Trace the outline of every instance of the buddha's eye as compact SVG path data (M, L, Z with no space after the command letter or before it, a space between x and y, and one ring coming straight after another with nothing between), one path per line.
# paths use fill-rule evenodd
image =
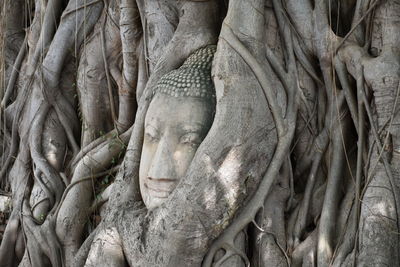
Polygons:
M146 127L145 136L145 141L153 143L159 140L159 136L156 130L152 127Z
M156 142L158 140L156 136L152 136L151 134L147 133L146 132L145 137L146 141L151 142Z
M192 147L198 147L202 141L200 135L196 133L186 133L188 134L184 134L180 139L180 143L185 145L189 145Z

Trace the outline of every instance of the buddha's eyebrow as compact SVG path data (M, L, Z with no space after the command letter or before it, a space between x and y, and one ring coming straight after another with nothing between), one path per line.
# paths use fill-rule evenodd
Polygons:
M148 126L152 127L156 129L158 129L160 122L159 124L159 119L155 118L153 118L149 119L149 120L145 122L145 128L149 127Z
M200 123L192 123L190 124L181 124L180 127L183 131L184 132L188 133L189 132L196 132L200 133L204 131L205 125L204 125Z

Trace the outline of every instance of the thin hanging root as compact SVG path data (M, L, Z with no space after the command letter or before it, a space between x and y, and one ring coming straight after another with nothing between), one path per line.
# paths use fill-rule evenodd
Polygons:
M69 186L65 189L62 197L60 203L64 203L63 202L65 198L68 193L72 188L80 183L90 180L92 180L103 177L111 173L113 173L117 172L120 166L121 165L117 165L109 170L104 171L99 173L90 175L85 177L83 177L76 181L68 185ZM61 205L58 205L58 207L55 212L55 216L56 218L61 207Z
M229 25L224 24L223 28L221 32L220 38L226 41L229 46L240 55L253 72L261 86L263 90L262 91L264 95L267 100L272 113L277 130L278 134L278 138L284 136L287 132L287 127L284 121L281 110L272 91L269 89L274 87L272 85L268 80L265 74L263 69L260 65L257 60L240 41L235 35Z
M363 158L365 138L365 110L363 105L363 101L361 101L364 90L364 80L360 69L359 73L359 77L355 80L357 80L357 89L358 109L358 141L357 145L358 149L357 154L356 177L355 194L355 202L354 215L351 216L352 221L350 225L353 225L351 236L354 237L354 265L355 263L358 246L358 224L360 216L361 204L361 189L363 170ZM347 252L350 253L350 251Z
M313 191L313 188L315 183L316 175L324 154L329 144L330 138L329 140L328 132L335 127L336 127L338 122L341 118L339 118L339 114L335 112L332 119L334 123L329 123L332 121L329 119L325 120L325 127L318 136L315 140L314 144L315 150L314 150L311 169L308 178L306 188L303 199L294 230L293 236L294 246L298 245L303 234L306 226L306 221L308 213L309 205ZM344 94L340 94L337 98L338 105L342 106L344 99ZM330 114L333 113L329 111L326 113ZM333 107L331 105L330 109Z
M73 155L77 155L80 149L75 139L72 129L64 112L59 107L57 103L56 102L53 106L57 114L58 120L59 118L60 123L63 127L68 140L71 148L73 152Z
M381 0L375 0L375 1L363 15L353 26L350 30L342 40L335 50L335 54L337 54L339 50L354 31L360 24L375 8L378 4L382 2ZM382 0L384 1L386 0Z
M31 208L31 212L33 213L38 206L47 201L51 202L50 201L48 197L46 197L42 199L35 203Z
M286 92L288 96L287 103L287 111L285 115L288 124L295 123L297 117L297 113L299 98L299 93L301 90L299 85L299 81L296 58L295 57L293 42L292 32L285 17L285 12L281 0L272 0L273 6L278 24L279 28L280 35L283 40L283 43L286 50L286 64L288 73L286 82L287 84ZM278 74L278 69L274 67L274 72ZM270 106L271 99L267 99ZM267 88L263 88L264 90ZM278 135L279 137L279 130Z
M105 0L95 0L89 3L85 3L84 5L78 6L77 7L66 12L63 12L61 18L63 19L67 16L80 10L88 7L94 4L104 1Z
M13 266L14 258L16 258L15 252L14 248L17 241L18 231L21 224L19 216L20 212L19 208L14 208L11 214L5 229L0 248L0 259L3 266Z
M138 81L138 63L137 50L140 44L142 33L142 27L141 27L139 11L135 1L124 0L120 2L120 21L119 21L122 50L123 67L122 74L122 80L121 85L118 91L119 97L119 101L118 124L125 128L130 127L134 120L134 116L131 115L135 113L137 108L135 98Z
M46 177L46 179L49 183L51 190L51 191L54 195L54 204L53 208L58 205L59 202L61 198L64 187L64 182L63 184L62 179L58 173L53 169L51 169L52 167L47 161L44 157L41 157L37 154L33 152L32 151L32 155L35 155L35 163L42 162L38 164L41 166L37 166L38 170Z
M92 151L79 161L72 176L72 182L65 191L62 198L62 201L56 211L56 227L57 235L63 244L67 262L73 259L71 257L79 248L80 244L80 238L84 229L84 222L88 220L87 213L93 201L93 189L91 180L93 179L92 175L108 169L113 165L112 159L118 157L125 149L130 137L130 132L129 130L120 136L123 142L117 146L103 146L98 150ZM112 139L107 141L110 145L114 139ZM82 196L81 198L76 196Z
M227 260L233 256L235 256L237 255L233 252L229 250L229 251L225 253L223 257L215 263L214 262L214 267L219 267Z
M25 56L27 49L27 39L28 34L26 32L25 36L24 41L21 47L14 64L6 90L0 105L0 108L5 108L7 103L13 92L15 87L15 83L23 60Z
M91 249L91 246L94 240L98 233L99 229L103 229L100 222L100 224L94 229L94 231L90 233L90 235L86 238L84 242L81 246L78 251L75 255L73 263L72 262L71 267L80 267L85 265L88 255Z
M314 80L320 85L324 86L324 84L319 78L317 73L315 72L310 60L307 57L299 43L297 35L294 39L293 44L293 46L296 57L299 61L302 66L305 70L310 76Z
M17 99L17 107L16 109L12 127L12 136L9 154L4 164L1 169L0 174L0 181L5 179L6 174L9 167L16 155L18 151L18 146L19 140L18 131L20 116L22 112L24 106L30 94L33 83L35 76L35 72L38 67L41 54L49 44L55 32L57 23L55 23L54 19L57 18L59 13L61 13L61 8L62 0L55 0L49 2L46 9L43 19L42 27L36 48L33 54L31 64L28 66L32 66L27 69L27 82L24 86L22 93Z
M45 199L48 199L50 203L50 206L54 206L55 202L55 201L54 197L50 188L46 185L41 177L42 173L40 170L36 169L35 168L33 177L35 181L36 181L47 196ZM33 205L35 206L31 208L33 212L34 207L36 207L41 201Z
M356 132L359 133L358 112L356 99L354 99L353 95L350 88L351 88L348 78L345 65L344 64L337 56L335 59L335 69L343 89L345 95L346 101L350 111L351 116L354 122L354 125L356 129Z
M272 232L262 229L254 219L253 218L252 222L256 229L263 233L265 233L271 235L273 237L274 241L284 256L285 256L288 266L290 266L290 259L283 247L280 244L277 239L275 234Z
M64 189L64 185L61 177L57 171L51 166L41 152L42 148L42 135L44 124L47 114L50 109L50 105L47 103L43 103L38 110L35 118L33 121L29 141L32 160L35 164L36 168L45 176L50 185L51 189L55 196L54 206L58 206L60 200Z
M17 120L19 116L20 112L18 108L12 125L11 136L11 142L10 146L9 153L4 164L0 170L0 182L4 182L6 178L6 176L8 169L16 156L18 151L19 139L18 132L18 124Z
M307 170L314 160L315 156L315 153L319 153L320 151L325 149L329 143L329 137L328 140L328 144L325 145L325 138L327 138L327 134L335 127L338 120L339 120L337 112L333 112L330 110L334 107L330 106L328 111L323 113L329 117L325 120L324 128L320 132L318 137L314 140L312 152L307 155L303 156L300 163L296 166L295 175L300 176L303 172ZM338 106L342 105L344 101L344 95L341 90L338 94L336 101ZM336 123L330 123L334 121ZM335 117L330 117L333 115Z
M232 239L232 243L225 243L223 247L223 248L226 252L222 258L217 261L214 265L214 267L219 267L227 260L233 256L235 256L237 255L241 257L245 263L246 267L250 267L250 262L247 256L244 252L239 249L236 248L234 244L234 242Z
M356 236L355 238L356 234L357 233L351 230L355 228L357 232L358 225L358 221L359 222L354 211L355 207L354 205L353 206L353 207L350 214L349 214L347 222L346 222L348 230L345 229L342 234L338 243L340 245L334 252L330 266L342 266L343 263L348 255L352 252L355 247L355 243L357 239ZM352 204L358 204L354 202L354 200Z
M393 195L395 202L395 209L397 210L400 206L400 201L398 191L399 190L396 185L395 181L387 156L384 152L383 146L379 138L377 130L374 123L372 112L370 107L364 90L359 93L361 93L362 101L369 119L372 133L376 143L379 152L379 158L382 158L383 163L386 172L389 178L389 181L393 191ZM400 229L400 213L397 211L397 228ZM368 186L366 185L360 197L362 198ZM400 89L398 87L396 99L395 104L396 104L399 94ZM399 240L400 239L400 235L397 235ZM394 114L394 110L393 110L392 114ZM367 183L370 181L367 179ZM394 109L395 108L396 105L394 105ZM363 77L362 75L362 79L364 79ZM391 120L393 120L393 116L392 118Z
M71 126L70 126L72 129L76 129L78 132L81 128L81 126L80 122L75 106L69 102L67 98L63 93L59 93L56 98L56 100L55 105L57 109L64 111L66 119Z
M313 132L311 132L312 136L317 136L311 140L312 142L313 143L309 144L310 148L305 151L303 155L298 159L295 172L294 171L292 175L296 174L297 177L302 175L305 170L309 169L310 165L312 164L313 158L311 158L311 155L315 155L313 154L317 149L317 152L319 148L316 148L315 145L316 138L318 137L317 134ZM313 112L305 123L306 123L302 129L298 132L298 138L293 142L292 147L290 153L291 154L294 150L301 138L300 135L302 135L306 130L308 126L310 130L311 128L311 123L313 118L317 112L317 102L315 102Z
M33 72L30 74L28 74L26 86L22 89L22 93L18 95L16 102L17 104L12 124L11 135L11 142L10 146L9 153L4 164L0 170L0 181L2 182L5 180L8 169L16 156L18 151L19 139L19 135L18 133L20 116L22 112L26 102L30 94L34 80L34 74ZM33 67L36 69L38 63Z
M332 140L331 158L329 176L327 180L327 186L325 191L325 195L320 218L318 237L317 258L318 266L325 266L331 261L334 248L334 241L336 221L340 198L340 187L343 175L342 176L345 153L345 148L342 142L342 136L339 132L342 127L346 127L345 121L343 126L339 124L338 128L335 129Z
M266 231L260 227L256 221L255 220L254 218L252 221L253 224L257 229L258 230L263 233L266 233Z
M28 239L31 243L28 242L26 248L30 255L37 254L41 257L42 253L30 253L33 248L35 252L39 247L41 252L43 252L49 259L53 266L61 266L61 248L60 244L57 239L53 229L54 220L51 217L42 224L41 225L37 225L31 213L26 200L23 203L23 218L24 232L30 235ZM43 235L44 232L47 232L47 234ZM43 266L42 264L37 266ZM32 244L32 239L34 241ZM39 244L39 246L36 245Z
M43 256L41 256L42 247L32 244L32 240L36 240L35 237L37 237L33 234L34 232L29 229L29 228L25 226L24 229L24 233L28 241L26 244L26 252L28 256L28 260L30 264L30 266L45 266L43 259ZM37 241L36 244L41 244L40 241Z
M106 77L108 92L110 107L112 118L114 124L114 128L118 129L116 124L117 120L117 118L115 106L114 99L112 91L111 78L110 76L108 63L106 53L104 32L106 20L106 16L104 16L104 20L100 31L101 37L101 47L102 55L104 63Z
M304 232L307 225L307 219L310 203L312 196L313 191L316 180L316 176L324 153L329 142L328 143L329 138L326 137L322 146L318 151L317 149L317 154L314 159L312 165L307 181L306 187L303 199L302 204L299 211L294 229L293 236L293 247L295 247L299 244Z
M117 129L113 129L113 130L104 135L99 137L81 149L77 155L73 158L70 164L71 165L71 169L75 169L75 167L83 157L84 157L90 152L91 152L96 149L97 150L101 149L104 146L109 144L109 139L114 137L118 137L118 133ZM130 135L132 131L132 126L131 128L126 131Z

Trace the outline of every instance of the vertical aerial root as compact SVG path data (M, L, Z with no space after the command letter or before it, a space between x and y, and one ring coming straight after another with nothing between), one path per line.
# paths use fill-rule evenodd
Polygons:
M259 63L254 57L235 35L229 25L224 24L220 38L226 41L229 46L238 53L253 72L256 78L260 84L272 113L277 130L278 136L278 143L275 151L267 170L256 191L247 204L235 219L213 243L210 249L204 258L202 266L207 267L211 266L215 255L219 249L224 248L227 254L230 248L226 243L232 247L234 238L250 223L253 221L257 213L263 206L266 198L274 182L289 151L294 134L295 128L295 123L291 123L297 116L297 107L295 99L297 99L297 93L298 88L290 87L288 103L288 110L284 119L275 97L270 89L272 87ZM296 86L297 82L293 82L294 86ZM296 75L292 79L297 79Z
M291 255L291 266L294 267L298 267L305 266L304 261L304 260L307 256L307 252L309 255L310 253L315 257L311 257L313 258L313 263L312 261L310 265L307 266L316 266L316 251L317 243L318 229L315 229L306 239L297 246Z
M362 97L364 90L364 81L362 73L360 67L358 71L357 84L357 89L358 109L358 115L357 120L358 124L357 129L358 127L357 159L356 174L355 197L354 215L350 217L352 220L350 223L351 229L350 240L354 240L354 257L357 253L358 247L358 223L360 218L361 204L361 188L363 181L364 154L365 138L365 124L366 122L364 105L363 104ZM356 256L353 262L355 265ZM350 251L347 252L350 253Z
M17 241L18 234L20 226L20 217L19 219L20 211L18 208L14 208L11 214L4 233L5 233L2 240L0 248L0 259L3 267L10 267L14 266L14 261L16 260L15 251L15 245Z
M298 245L300 241L305 230L310 203L316 178L317 172L325 152L330 142L330 137L329 139L328 133L337 126L340 119L340 114L337 112L333 112L333 105L330 105L329 109L327 114L332 116L331 119L325 119L325 125L323 129L315 140L313 145L314 147L312 155L313 155L311 169L309 174L303 199L293 231L293 239L289 239L289 243L290 241L294 247ZM342 106L345 98L343 93L339 93L336 100L338 106ZM298 174L304 171L301 169L296 169ZM304 168L307 165L303 165ZM289 238L291 235L289 232Z
M5 108L8 101L14 91L15 85L16 80L18 76L22 62L25 56L27 49L27 38L28 34L26 32L25 37L25 38L14 64L10 77L6 90L0 105L0 108Z
M397 209L400 208L400 200L399 189L396 185L395 179L392 172L387 155L384 151L383 146L379 137L375 124L371 109L371 107L369 106L365 91L361 92L362 101L364 106L370 123L372 135L375 141L377 148L380 153L379 157L382 159L386 174L388 175L390 184L393 192L393 196L395 200L395 210L399 210ZM397 212L397 229L400 229L400 212ZM365 191L368 186L366 185L361 195L361 197L364 195ZM400 239L400 235L397 235L399 241Z
M80 150L74 135L71 124L66 115L64 110L61 110L59 106L56 104L53 105L53 106L56 112L61 125L63 126L63 127L69 143L74 155L78 154L79 150Z
M73 256L78 250L81 244L81 238L84 228L85 223L88 219L89 208L91 207L94 195L93 188L93 178L101 177L108 173L108 168L113 165L113 159L117 158L124 151L129 140L131 131L129 130L118 137L122 142L118 145L108 146L103 144L100 149L96 149L90 152L77 163L70 185L65 190L60 204L56 211L56 229L57 235L60 239L64 248L66 261L70 264L73 259ZM116 139L112 138L107 140L107 144L111 144Z
M340 245L335 252L331 264L332 266L337 267L343 266L343 264L348 256L353 250L355 247L355 242L357 242L356 236L356 232L358 228L358 224L359 222L358 217L355 211L355 206L357 203L353 200L353 206L350 212L347 222L347 227L343 231L341 240Z
M284 255L287 262L287 265L290 266L290 259L284 248L279 242L277 238L275 233L262 229L253 218L252 224L256 227L256 229L259 231L263 233L265 233L271 235L274 241L281 252Z
M331 160L324 200L319 224L317 261L319 266L327 266L331 260L335 247L336 226L339 203L341 197L340 188L343 177L343 170L345 149L343 144L341 130L342 125L339 124L338 128L333 133ZM346 128L347 124L342 126Z
M46 7L46 10L43 19L42 27L38 42L39 45L37 45L33 53L32 60L27 71L28 75L27 80L23 87L21 95L17 97L17 106L13 122L12 131L12 136L9 154L4 165L2 167L0 171L0 180L4 180L9 167L16 155L18 151L18 146L19 140L18 131L20 116L24 105L30 94L32 85L33 85L35 71L39 64L39 59L45 49L49 44L56 30L56 26L57 24L55 20L61 12L61 8L62 0L53 0L55 1L50 1Z
M340 57L336 57L335 60L335 69L343 89L348 107L349 107L350 113L354 123L357 133L359 133L358 112L357 101L354 97L351 91L351 87L348 79L347 72L345 65L339 58Z
M54 232L54 221L50 214L50 218L40 225L36 224L36 223L31 213L26 199L23 204L23 219L24 231L27 236L28 243L26 248L31 259L33 258L37 261L35 257L39 256L42 263L42 265L32 265L35 266L44 266L43 255L44 253L50 261L52 266L61 266L61 247Z
M55 204L55 199L52 191L47 184L43 181L42 176L43 173L39 170L35 168L33 176L35 181L36 182L37 182L46 195L46 199L48 199L50 203L50 206L54 206ZM36 203L34 207L31 207L32 211L33 211L36 206L40 204Z
M81 159L87 155L87 153L91 152L91 151L96 149L97 150L106 145L108 145L108 142L110 138L117 137L118 133L116 129L115 129L111 131L102 136L97 138L87 145L83 147L73 159L71 160L70 167L73 170ZM131 132L132 128L127 130Z
M55 202L53 207L58 205L62 195L64 189L64 185L63 180L58 172L48 163L47 159L43 156L42 151L42 135L44 123L48 113L50 109L50 105L47 103L43 103L39 109L33 122L32 127L30 133L30 137L29 141L32 160L38 170L43 174L45 178L49 183L51 190L55 197Z
M91 234L87 237L82 245L76 254L73 262L71 266L72 267L80 267L84 266L88 256L93 242L98 233L98 229L102 229L102 225L101 222Z
M108 91L110 107L112 118L114 124L116 123L117 119L115 104L113 95L112 90L111 80L109 67L106 54L106 50L105 46L106 44L104 34L106 20L106 16L104 16L104 20L100 31L101 41L101 50L104 63L104 70L106 75L106 79ZM117 128L116 126L115 124L115 128Z
M228 242L224 243L222 247L226 252L222 258L217 261L214 265L215 267L219 267L227 260L233 256L238 255L242 258L246 266L246 267L250 267L250 262L246 254L241 250L235 247L237 246L234 245L234 241L232 238L231 242Z
M303 199L301 204L296 222L293 231L293 241L292 239L293 244L288 245L292 247L296 247L300 242L307 226L307 219L309 212L310 202L312 198L312 195L314 191L314 186L316 182L317 178L317 172L320 166L321 161L327 146L329 142L328 143L329 138L326 137L322 146L321 150L318 151L313 161L311 169L308 177ZM325 136L327 135L322 135Z
M137 55L142 33L142 29L139 12L138 8L135 1L122 0L120 4L120 32L122 48L123 62L122 82L119 91L119 107L118 122L125 127L130 127L135 117L131 115L136 111L136 88L138 80L138 59Z

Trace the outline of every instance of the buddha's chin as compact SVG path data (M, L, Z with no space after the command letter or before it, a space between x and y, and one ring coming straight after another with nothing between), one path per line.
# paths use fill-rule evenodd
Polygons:
M162 197L151 196L147 196L146 200L144 201L147 208L147 209L151 210L160 206L168 199L164 197L160 198Z
M141 189L142 196L144 196L144 203L146 207L150 210L158 207L161 205L166 201L173 190L175 186L175 183L169 182L166 184L165 182L161 182L147 181L143 186Z

